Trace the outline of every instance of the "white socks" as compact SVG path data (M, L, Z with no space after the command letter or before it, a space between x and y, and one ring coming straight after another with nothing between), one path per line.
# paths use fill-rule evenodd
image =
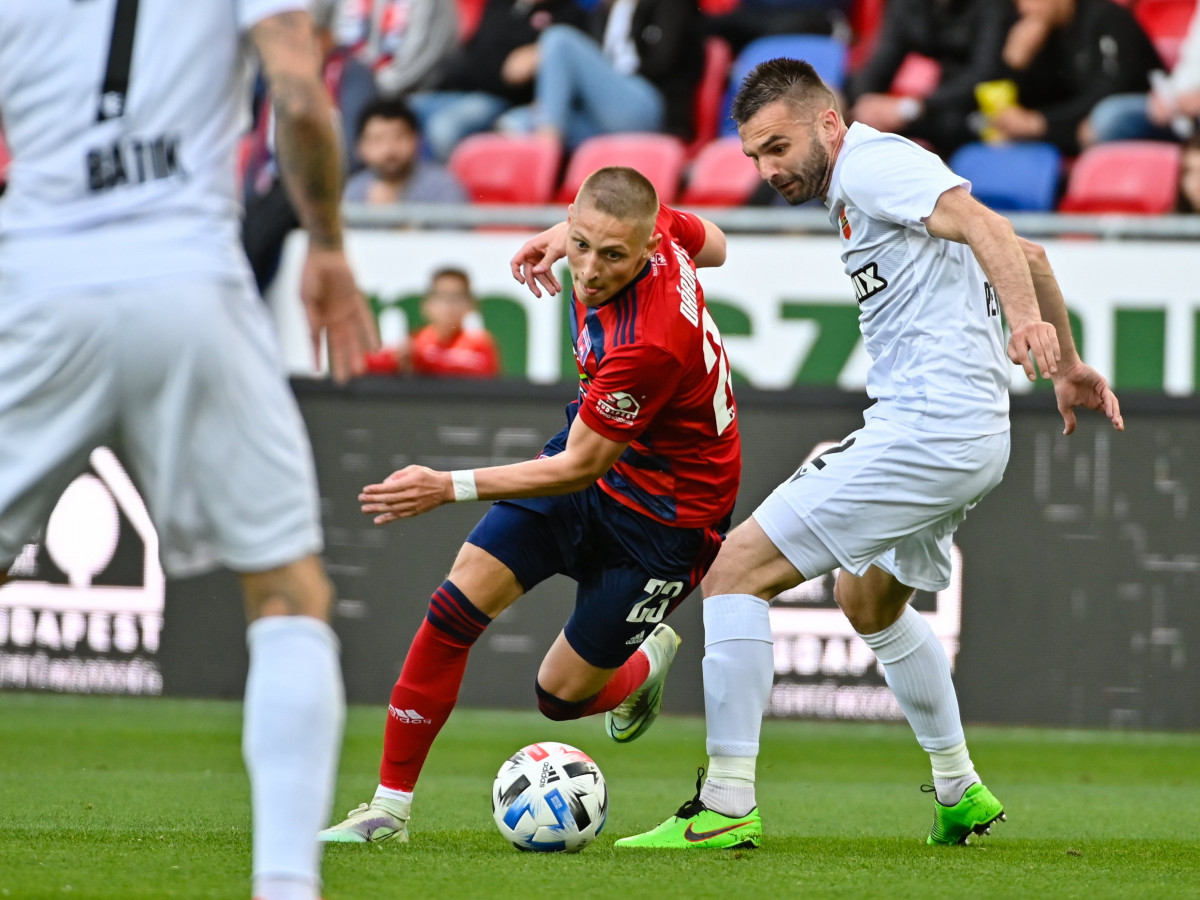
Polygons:
M891 626L874 634L860 636L872 648L883 667L886 679L922 747L930 754L938 801L946 805L956 804L969 785L979 781L968 755L948 659L928 623L913 607L906 605L904 612Z
M342 736L345 706L336 635L325 622L306 616L268 616L251 623L247 629L250 663L244 706L243 754L251 782L253 819L253 894L261 900L317 900L319 889L319 846L316 833L327 824Z
M406 821L410 818L410 814L413 792L387 788L382 785L378 785L371 802L372 806L382 809L392 815Z
M774 675L773 643L767 602L751 595L728 594L709 597L703 601L705 640L703 672L709 763L708 777L701 790L700 799L709 808L727 815L741 816L755 807L754 781L762 719L768 703Z

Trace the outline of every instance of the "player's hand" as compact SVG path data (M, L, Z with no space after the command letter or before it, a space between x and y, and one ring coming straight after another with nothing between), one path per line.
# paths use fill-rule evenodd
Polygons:
M566 255L567 225L564 221L544 231L530 239L519 249L510 262L511 273L518 282L526 285L534 296L542 297L540 285L552 296L561 291L561 285L553 273L553 264Z
M1105 378L1092 368L1081 361L1056 375L1053 380L1058 407L1064 421L1064 434L1069 435L1075 430L1076 422L1074 407L1082 407L1102 411L1110 420L1117 431L1124 431L1124 424L1117 397L1110 388Z
M300 293L307 315L315 360L319 365L321 338L325 336L331 373L335 382L341 383L366 371L366 354L379 348L379 341L375 319L355 283L353 274L342 251L309 246L301 274Z
M374 524L381 525L404 518L420 515L455 499L451 473L414 465L392 473L382 483L365 486L358 497L363 514L373 516Z
M1039 370L1044 378L1049 378L1056 374L1061 353L1056 331L1050 323L1038 320L1014 329L1008 342L1007 355L1013 363L1022 366L1028 379L1035 382Z

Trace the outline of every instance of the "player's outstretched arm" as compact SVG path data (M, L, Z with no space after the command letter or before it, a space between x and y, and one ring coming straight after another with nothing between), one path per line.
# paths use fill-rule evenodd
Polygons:
M1029 380L1036 380L1038 370L1047 379L1056 373L1061 351L1055 327L1042 319L1028 263L1009 220L976 201L964 187L953 187L941 195L932 214L924 220L930 235L968 244L996 293L1005 314L1011 332L1007 353L1012 362L1022 366Z
M341 177L338 146L329 98L320 77L320 65L310 17L303 12L285 12L266 18L253 27L251 34L260 56L269 86L276 118L276 146L281 175L297 214L308 234L309 246L301 277L300 292L307 314L315 353L319 352L322 334L326 338L331 370L337 382L365 371L365 353L379 346L374 318L357 288L343 251L340 209Z
M373 517L374 523L380 525L427 512L445 503L468 500L514 499L571 493L588 487L606 473L629 445L613 441L602 436L577 417L572 426L565 449L559 454L509 465L454 472L443 472L420 466L409 466L392 474L381 483L365 486L359 496L362 513Z

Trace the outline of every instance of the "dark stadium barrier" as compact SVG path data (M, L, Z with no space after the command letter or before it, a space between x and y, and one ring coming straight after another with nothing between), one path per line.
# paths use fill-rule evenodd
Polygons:
M956 581L947 592L915 598L951 656L966 721L1072 726L1172 729L1200 727L1194 687L1200 682L1200 457L1200 400L1145 396L1123 397L1129 432L1117 434L1097 415L1082 416L1077 434L1065 438L1050 393L1014 398L1012 457L1004 483L970 515L956 537ZM341 638L348 697L353 701L384 705L412 635L464 536L484 510L480 503L445 507L418 519L376 529L357 509L358 488L412 462L449 470L529 459L560 426L571 385L365 380L341 391L319 382L295 382L318 462L329 571L339 590L334 625ZM239 697L247 663L237 581L227 572L165 583L165 613L155 611L154 577L138 515L121 496L115 505L120 527L107 568L95 575L86 602L47 548L32 545L24 569L43 593L17 603L0 591L0 687ZM893 720L899 714L873 660L836 612L828 577L787 595L772 608L777 670L773 714ZM862 395L833 392L757 392L742 388L739 397L745 461L736 521L743 518L820 443L838 440L861 423ZM553 578L493 622L473 652L460 702L472 706L534 708L533 682L540 659L570 612L573 584ZM671 619L685 639L665 698L668 712L700 713L703 640L699 599L693 596ZM110 594L95 594L103 585L139 585ZM108 484L108 470L92 474Z

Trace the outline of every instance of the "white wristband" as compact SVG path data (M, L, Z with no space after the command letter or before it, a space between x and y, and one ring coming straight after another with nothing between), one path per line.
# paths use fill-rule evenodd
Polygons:
M474 470L456 470L451 472L454 494L455 502L473 501L478 499Z

